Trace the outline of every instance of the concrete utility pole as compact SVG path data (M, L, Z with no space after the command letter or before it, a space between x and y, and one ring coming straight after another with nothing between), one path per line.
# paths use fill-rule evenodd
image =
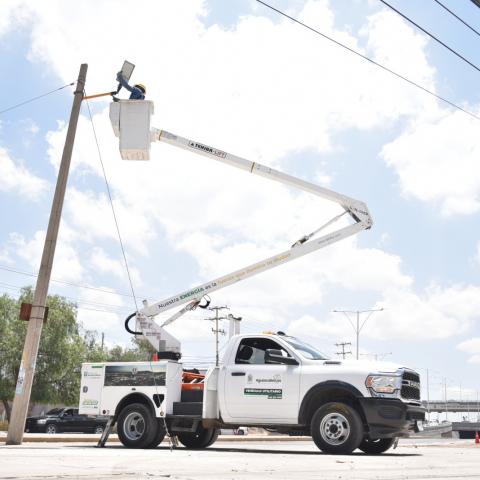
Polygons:
M339 343L335 343L335 346L343 348L341 352L336 352L337 355L342 355L342 358L345 359L346 354L352 354L352 352L350 351L346 352L344 347L348 345L351 346L351 342L341 342Z
M31 393L42 328L44 322L46 307L46 301L57 239L74 142L81 104L84 96L84 89L88 65L82 64L79 72L67 134L57 180L46 237L29 320L22 358L19 371L6 443L8 445L17 445L22 443L24 429Z
M333 310L334 313L342 313L346 316L353 328L356 334L356 359L359 360L359 340L360 332L370 317L374 312L383 311L383 308L370 310L359 311ZM360 313L370 313L367 317L360 326ZM356 328L353 323L348 314L356 314Z
M211 318L207 318L206 320L211 321L215 321L215 328L212 328L212 332L216 333L215 334L216 342L216 366L220 365L219 364L219 333L225 336L225 330L219 328L219 320L227 320L228 318L224 316L219 318L218 311L225 309L230 309L226 306L222 306L220 307L211 307L208 309L215 312L215 317Z

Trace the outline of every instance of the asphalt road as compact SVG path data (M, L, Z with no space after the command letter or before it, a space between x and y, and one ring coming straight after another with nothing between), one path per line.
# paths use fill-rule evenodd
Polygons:
M204 451L192 451L181 448L171 451L166 443L153 450L129 450L114 442L103 449L96 448L90 443L25 443L20 446L10 446L0 445L0 479L33 480L113 479L117 480L136 479L204 480L229 479L320 479L324 480L403 479L480 479L480 445L475 445L473 441L435 440L403 440L397 449L378 456L366 455L360 452L347 456L333 456L320 453L311 441L235 441L219 442Z

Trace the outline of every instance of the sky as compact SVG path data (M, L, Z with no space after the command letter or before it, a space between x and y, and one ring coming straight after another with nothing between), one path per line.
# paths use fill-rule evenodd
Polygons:
M480 387L480 207L479 120L425 93L253 0L136 0L134 9L127 1L86 0L74 6L60 0L43 1L3 0L0 4L0 57L2 72L0 107L0 291L17 298L21 287L35 284L73 97L72 85L37 100L4 112L9 107L77 81L80 63L88 63L86 93L93 94L116 89L116 74L125 59L136 65L131 81L147 85L147 97L156 104L152 125L285 172L365 202L375 222L372 228L303 258L214 293L211 305L230 307L226 312L242 317L241 332L284 331L305 340L334 357L339 342L352 342L347 348L355 352L355 332L346 316L333 311L384 309L371 315L360 333L360 357L384 359L417 369L422 375L423 395L432 399L451 398L476 400ZM342 211L337 204L245 173L161 143L152 144L150 162L122 162L108 116L109 98L84 102L78 126L49 293L63 295L78 305L78 318L84 329L104 333L107 344L129 344L129 336L123 329L124 318L135 309L100 162L104 165L138 304L157 301L280 252ZM271 5L473 113L480 116L479 72L375 0L271 0ZM433 1L392 0L392 4L474 63L480 38ZM181 341L186 363L203 367L215 357L212 312L196 309L167 328ZM470 1L444 0L444 4L474 27L480 30L480 10ZM175 312L171 311L156 317L159 322Z

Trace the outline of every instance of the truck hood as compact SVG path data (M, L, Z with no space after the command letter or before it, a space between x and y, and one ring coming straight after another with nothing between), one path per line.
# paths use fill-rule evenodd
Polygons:
M332 368L338 367L342 368L343 367L355 372L368 374L371 373L394 373L401 368L409 368L403 365L390 362L364 360L346 359L343 360L331 359L329 360L317 360L308 362L309 365L328 366Z

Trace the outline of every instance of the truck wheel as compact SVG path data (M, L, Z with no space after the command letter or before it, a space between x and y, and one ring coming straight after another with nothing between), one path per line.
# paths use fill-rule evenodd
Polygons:
M324 405L317 410L313 416L311 423L311 434L314 441L318 448L326 453L333 454L351 454L360 444L363 437L363 427L361 419L358 413L351 407L344 403L336 402L332 402Z
M186 448L193 449L201 449L206 448L212 445L217 439L219 434L219 430L211 428L206 429L201 426L200 425L196 433L178 433L178 439Z
M129 448L148 448L152 445L157 433L157 423L156 419L152 414L150 410L146 405L139 403L135 403L126 406L120 413L117 422L117 430L118 436L123 445Z
M163 419L157 419L157 431L155 436L151 444L146 447L147 448L156 448L163 440L166 434L165 424L164 423Z
M395 438L391 438L375 439L364 438L360 444L358 448L365 453L370 454L379 454L383 453L392 447L395 441Z

